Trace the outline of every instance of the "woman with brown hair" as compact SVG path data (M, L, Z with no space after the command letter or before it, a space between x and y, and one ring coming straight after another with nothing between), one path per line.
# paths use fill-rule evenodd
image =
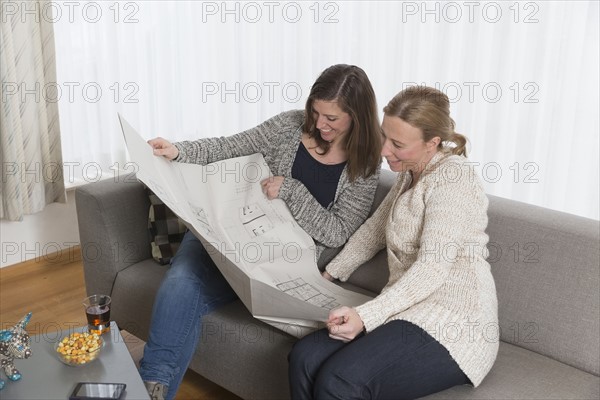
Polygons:
M348 65L335 65L322 72L312 88L304 110L284 112L247 131L228 137L211 138L173 144L162 138L150 140L155 155L179 162L206 164L225 159L258 153L262 153L274 177L261 182L263 191L269 199L283 199L298 223L315 240L317 258L325 248L341 247L367 217L372 204L379 174L381 141L375 96L370 82L363 69ZM202 317L218 307L235 300L237 296L221 274L201 243L191 232L187 232L160 287L155 300L149 339L145 347L140 372L152 399L173 399L194 352L200 336Z
M355 269L386 247L390 274L388 283L377 297L357 307L341 307L330 312L327 328L309 335L296 343L290 354L289 380L293 399L410 399L425 396L459 384L479 385L494 363L498 349L498 325L496 289L487 258L487 198L479 181L466 158L466 138L455 132L447 96L436 89L416 86L404 90L394 97L384 109L382 154L392 170L398 172L398 179L376 212L352 236L343 250L327 266L323 274L326 279L346 281Z

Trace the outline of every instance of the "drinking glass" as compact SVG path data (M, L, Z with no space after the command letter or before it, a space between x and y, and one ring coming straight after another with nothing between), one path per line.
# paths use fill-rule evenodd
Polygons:
M111 298L107 295L95 294L84 299L83 304L84 305L88 324L88 328L90 331L97 331L97 333L102 334L110 330L110 314Z

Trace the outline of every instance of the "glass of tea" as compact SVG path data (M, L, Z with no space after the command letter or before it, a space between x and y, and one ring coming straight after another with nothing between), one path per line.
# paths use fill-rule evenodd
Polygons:
M110 330L110 314L111 298L107 295L93 295L84 299L83 304L85 308L89 331L96 331L96 333L102 334Z

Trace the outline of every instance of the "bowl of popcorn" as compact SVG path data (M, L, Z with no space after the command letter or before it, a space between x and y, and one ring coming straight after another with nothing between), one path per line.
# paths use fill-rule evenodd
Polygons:
M104 344L104 342L100 336L96 333L92 333L84 332L85 333L74 332L58 341L54 347L59 359L64 363L71 366L80 366L85 365L95 360L99 355Z

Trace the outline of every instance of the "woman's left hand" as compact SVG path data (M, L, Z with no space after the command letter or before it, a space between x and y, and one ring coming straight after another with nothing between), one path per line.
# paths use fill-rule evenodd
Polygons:
M263 193L264 193L270 201L278 197L280 188L284 180L284 176L275 176L268 178L261 181L261 185Z
M344 342L348 342L352 340L363 331L364 323L354 308L344 306L330 311L327 327L329 332L329 336L333 339L340 340Z

